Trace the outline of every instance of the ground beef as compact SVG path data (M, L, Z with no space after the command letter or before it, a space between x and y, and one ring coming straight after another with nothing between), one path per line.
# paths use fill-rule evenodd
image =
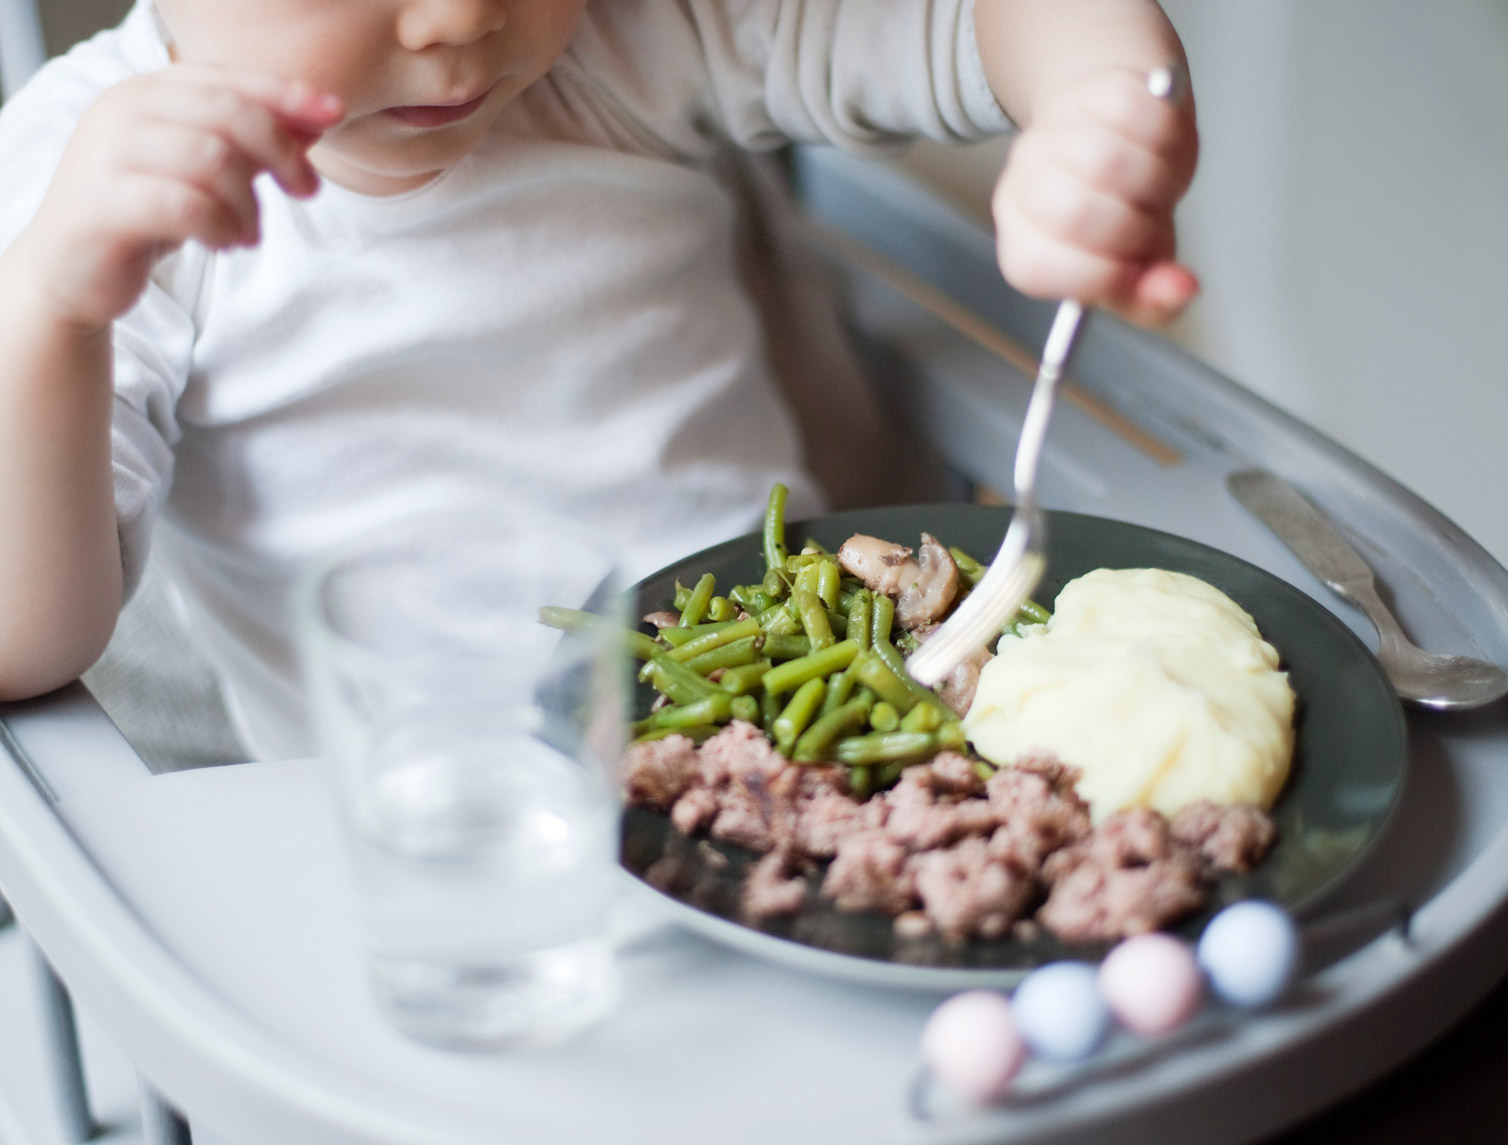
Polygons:
M1101 942L1165 926L1203 905L1215 870L1248 870L1272 845L1271 819L1256 809L1194 804L1169 821L1147 808L1117 812L1092 830L1088 807L1073 789L1080 772L1047 755L1029 756L983 780L970 758L952 751L905 770L894 788L861 802L850 795L846 768L791 764L754 725L736 721L698 748L680 735L632 747L624 760L630 802L667 812L682 836L703 834L765 854L740 890L743 915L756 922L801 910L808 898L807 869L829 859L820 892L843 911L880 911L896 917L897 934L908 938L935 931L951 941L1047 928L1067 942ZM697 867L683 856L652 865L645 876L666 890L684 889ZM1029 908L1045 894L1046 900L1032 919Z
M914 892L910 874L907 870L908 851L883 832L872 830L848 836L840 842L822 885L822 893L833 900L839 909L850 911L878 910L894 914L911 906L914 900Z
M765 855L756 866L745 882L740 906L745 917L756 922L773 917L796 913L805 904L807 885L790 851L778 850Z
M1184 806L1170 822L1170 834L1175 841L1200 853L1206 863L1217 870L1243 873L1250 870L1265 857L1275 840L1276 830L1270 817L1257 808L1246 806L1221 807L1206 800Z
M661 739L632 744L624 756L624 778L629 802L667 812L697 778L699 771L698 753L692 739L679 735L672 735Z
M1117 867L1083 861L1056 881L1045 904L1037 911L1037 920L1063 940L1071 942L1099 942L1151 931L1184 917L1204 904L1206 897L1200 865L1187 853L1153 861L1145 866Z
M1031 876L993 857L984 839L968 838L948 849L921 852L910 857L907 865L926 914L944 937L956 941L975 934L988 938L1000 937L1020 914L1034 891Z

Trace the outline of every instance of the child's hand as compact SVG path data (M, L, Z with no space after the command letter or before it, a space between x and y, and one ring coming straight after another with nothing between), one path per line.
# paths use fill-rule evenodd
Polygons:
M260 234L259 212L251 181L265 170L291 195L305 197L317 191L320 182L307 157L308 148L343 116L339 101L298 83L259 73L179 64L159 73L129 80L107 91L82 117L35 220L15 246L26 251L51 316L84 330L101 330L136 304L157 261L192 238L215 250L256 244Z
M1173 209L1192 179L1199 147L1190 101L1175 106L1149 93L1145 76L1130 70L1103 69L1061 89L1039 106L1029 128L1017 139L993 198L1000 266L1010 284L1030 296L1073 299L1111 309L1137 322L1159 325L1179 315L1200 289L1195 275L1175 261Z

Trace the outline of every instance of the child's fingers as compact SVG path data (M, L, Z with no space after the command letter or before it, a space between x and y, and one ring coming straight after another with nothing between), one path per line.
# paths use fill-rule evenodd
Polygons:
M228 88L180 87L155 91L148 97L148 110L153 118L220 139L247 159L252 174L267 169L286 192L300 197L314 193L320 184L306 154L311 138L292 131L262 104Z
M1177 262L1162 262L1146 268L1135 283L1129 298L1113 306L1118 313L1132 321L1145 326L1162 326L1178 317L1196 297L1200 288L1197 276Z
M1023 137L1017 146L1029 143L1042 152L1044 162L1057 166L1097 190L1120 197L1145 210L1156 212L1171 211L1187 189L1193 170L1176 167L1164 156L1126 139L1101 121L1085 116L1064 124L1060 130Z
M153 174L134 174L122 180L112 201L115 229L131 234L159 249L170 249L193 239L213 250L223 250L242 242L243 222L236 210L216 195L187 181Z
M1036 150L1012 156L1014 171L1001 182L994 209L1003 232L1011 227L1013 216L1019 214L1023 221L1066 244L1119 260L1158 261L1173 254L1174 236L1170 214L1147 210L1119 195L1100 190L1054 162L1039 158Z
M249 244L256 242L260 233L259 210L251 182L255 174L253 163L220 135L177 124L153 121L140 128L134 141L128 169L146 175L187 182L216 198L234 214L239 224L239 241Z
M338 124L344 116L344 109L338 97L318 91L303 81L291 81L270 73L253 70L184 64L175 67L176 78L202 87L231 90L261 105L289 125L300 131L316 135Z
M998 246L1000 267L1007 281L1019 291L1033 297L1048 299L1073 298L1091 305L1129 298L1142 266L1091 252L1066 243L1030 225L1019 223L1008 229L1001 227Z
M1156 97L1147 89L1145 76L1133 71L1117 69L1103 74L1096 82L1083 84L1076 88L1072 104L1053 109L1053 115L1072 115L1077 109L1097 120L1121 137L1167 158L1181 171L1191 172L1197 159L1197 132L1192 129L1192 109Z

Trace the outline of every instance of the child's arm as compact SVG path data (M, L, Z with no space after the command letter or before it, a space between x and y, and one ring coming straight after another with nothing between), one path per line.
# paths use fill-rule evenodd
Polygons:
M1174 107L1150 95L1146 74L1159 66L1186 62L1178 37L1154 0L976 0L976 33L990 85L1008 114L1023 128L993 198L1001 267L1010 283L1030 296L1069 298L1114 309L1138 322L1161 323L1177 315L1198 291L1197 279L1175 260L1173 209L1191 181L1199 149L1191 94Z
M137 303L159 258L192 239L217 250L258 241L258 213L251 180L269 170L289 194L310 195L319 185L305 153L321 132L340 119L340 107L305 86L258 74L179 66L121 84L102 95L78 124L35 219L0 258L0 701L34 696L74 679L97 658L110 637L123 597L123 580L113 492L110 429L113 405L111 336L113 323Z

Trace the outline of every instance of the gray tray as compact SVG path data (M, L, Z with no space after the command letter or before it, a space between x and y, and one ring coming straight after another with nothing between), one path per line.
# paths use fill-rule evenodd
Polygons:
M288 1143L573 1140L829 1143L836 1141L1231 1143L1256 1139L1335 1101L1417 1050L1479 999L1508 964L1508 708L1454 716L1410 714L1411 769L1397 814L1355 875L1313 911L1312 973L1284 1008L1239 1022L1214 1013L1181 1040L1154 1051L1123 1041L1088 1074L1031 1074L1016 1105L987 1113L961 1111L912 1093L917 1033L938 995L831 982L760 961L649 918L625 957L632 1002L600 1035L544 1055L462 1062L425 1056L372 1028L356 991L314 944L340 886L316 866L216 862L238 883L200 906L266 957L232 959L195 929L192 900L158 895L131 847L85 810L117 796L123 818L158 791L237 786L250 770L152 779L82 688L0 711L0 886L77 997L152 1082L214 1140ZM1074 366L1074 392L1055 423L1041 490L1048 506L1133 522L1202 541L1264 567L1311 595L1371 644L1363 618L1329 596L1223 489L1227 472L1256 464L1287 476L1347 527L1413 635L1427 646L1508 661L1508 574L1453 524L1373 468L1160 340L1096 315ZM1008 293L997 281L990 238L899 177L839 154L802 154L797 172L897 408L971 481L1007 489L1011 449L1026 403L1030 351L1044 335L1051 310ZM322 769L306 763L275 773L288 792L277 821L248 825L247 841L309 857L330 853L329 824L317 814ZM277 1001L289 995L319 1002L322 1023ZM0 1093L15 1093L17 1065L0 1054Z

